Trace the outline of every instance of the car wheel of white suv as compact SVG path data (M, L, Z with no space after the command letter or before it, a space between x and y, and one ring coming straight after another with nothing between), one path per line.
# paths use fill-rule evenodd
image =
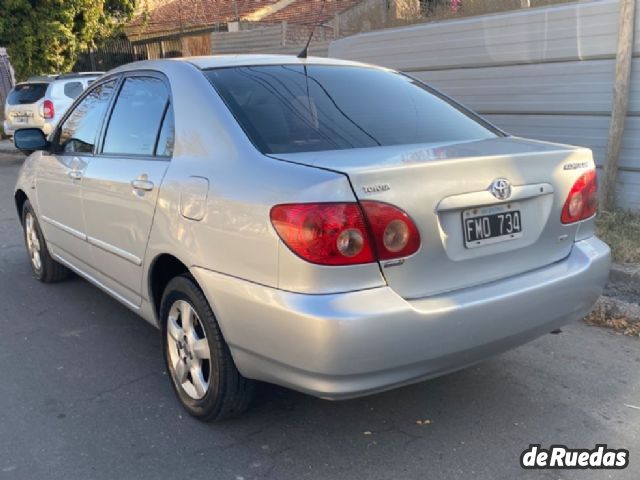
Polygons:
M31 268L36 278L45 283L53 283L61 281L65 279L69 276L70 272L65 266L57 262L51 257L34 211L29 201L27 199L23 205L22 214L22 222L25 242L30 261Z
M238 372L214 315L205 297L191 277L185 275L174 278L167 286L161 302L160 317L163 329L163 347L167 370L171 377L174 389L182 404L192 416L205 421L213 421L235 416L246 411L253 397L254 382L245 378Z

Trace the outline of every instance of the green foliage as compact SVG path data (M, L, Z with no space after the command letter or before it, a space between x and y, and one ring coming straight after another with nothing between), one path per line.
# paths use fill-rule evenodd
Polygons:
M97 44L112 34L127 20L131 18L134 11L136 0L0 0L0 46L6 46L19 81L29 76L70 71L79 53Z

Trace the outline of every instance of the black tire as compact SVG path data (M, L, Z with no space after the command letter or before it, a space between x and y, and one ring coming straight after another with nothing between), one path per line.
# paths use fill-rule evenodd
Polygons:
M50 254L40 227L35 213L29 201L25 200L22 210L22 215L23 235L32 271L37 279L45 283L52 283L59 282L68 278L70 274L70 270L53 259ZM32 219L33 231L37 237L39 245L39 254L40 260L39 267L33 262L29 244L27 223L29 215Z
M194 281L189 275L181 275L171 280L165 289L161 302L160 319L162 327L163 351L166 367L174 389L180 401L189 414L203 421L215 421L237 416L247 410L254 396L255 382L245 378L238 372L211 308L203 293ZM209 379L207 391L201 399L192 398L177 380L175 369L170 358L169 347L170 338L167 334L170 310L178 300L186 301L197 315L200 325L204 330L209 347L210 357L208 371Z

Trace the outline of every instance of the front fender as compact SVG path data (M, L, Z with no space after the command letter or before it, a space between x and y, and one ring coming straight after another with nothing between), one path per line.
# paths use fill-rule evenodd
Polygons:
M42 152L35 152L27 157L26 157L19 171L18 176L14 190L14 197L16 200L16 208L18 216L21 220L21 201L19 204L19 192L23 192L26 197L30 202L37 216L39 212L36 191L36 177L38 161L42 154Z

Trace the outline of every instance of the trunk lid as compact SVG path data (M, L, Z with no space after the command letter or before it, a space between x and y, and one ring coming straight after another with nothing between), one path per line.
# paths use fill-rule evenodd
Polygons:
M547 265L565 258L571 249L579 224L563 225L560 220L562 207L575 180L587 169L593 167L592 155L588 149L508 137L462 143L395 146L275 155L279 159L344 173L348 176L358 199L386 202L403 209L415 221L421 236L421 246L417 253L405 259L381 262L381 269L389 285L404 298L419 298L493 281ZM468 233L466 242L464 229L476 229L474 222L483 215L501 215L518 210L521 231L505 239L477 240L484 233L481 219L479 231ZM511 195L506 199L499 199L491 193L490 187L496 179L507 179L511 186ZM463 216L472 219L471 225L463 221ZM489 228L497 230L496 223Z

